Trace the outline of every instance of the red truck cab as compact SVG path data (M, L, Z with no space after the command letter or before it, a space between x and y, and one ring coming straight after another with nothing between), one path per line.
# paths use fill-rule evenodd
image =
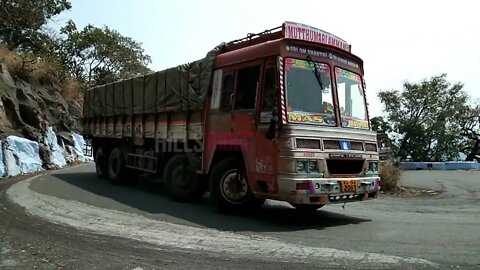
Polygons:
M379 190L378 157L375 133L370 130L363 75L363 61L350 52L350 46L340 38L318 29L298 23L286 22L281 27L229 43L224 52L218 54L215 63L211 97L205 113L206 124L205 129L206 146L203 156L202 173L209 174L212 170L212 164L216 164L224 155L231 156L233 148L237 151L236 166L243 162L245 173L242 180L228 180L237 177L230 164L231 174L225 169L224 179L217 180L220 189L217 193L232 204L242 204L248 198L247 193L251 191L255 197L286 201L299 208L318 208L326 204L359 201L375 198Z

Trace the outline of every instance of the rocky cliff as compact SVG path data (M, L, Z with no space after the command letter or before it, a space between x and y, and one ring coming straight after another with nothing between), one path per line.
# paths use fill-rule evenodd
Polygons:
M78 120L81 116L81 106L78 100L68 102L63 98L60 87L52 83L41 83L33 79L29 82L16 78L12 77L8 71L5 65L0 63L0 138L10 135L17 135L37 142L42 133L46 131L46 126L52 126L57 131L78 131Z
M4 64L0 63L0 178L4 176L13 176L37 171L43 169L48 169L62 167L68 163L76 160L85 161L82 152L84 145L83 139L79 134L78 120L81 116L81 100L74 100L68 101L62 96L62 92L59 86L52 83L41 83L37 80L33 79L28 82L14 77L9 72Z

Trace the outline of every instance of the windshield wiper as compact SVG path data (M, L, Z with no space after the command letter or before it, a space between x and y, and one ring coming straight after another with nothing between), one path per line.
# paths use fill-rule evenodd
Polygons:
M321 90L324 90L323 84L321 79L320 76L320 71L318 69L317 65L310 56L311 55L307 55L306 59L312 63L314 64L314 73L316 78L318 82L320 87L321 87Z

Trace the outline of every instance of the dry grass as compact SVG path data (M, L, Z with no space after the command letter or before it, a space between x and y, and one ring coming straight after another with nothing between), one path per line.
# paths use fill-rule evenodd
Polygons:
M31 66L30 77L31 77L38 80L39 82L44 83L57 83L58 81L57 77L58 70L55 65L51 64L51 63L41 59L37 59Z
M386 161L384 162L380 162L379 170L379 174L381 178L381 189L386 192L396 191L398 190L398 186L401 176L401 169L392 162L390 161Z
M0 62L4 63L7 67L10 72L15 73L22 69L22 64L23 62L21 57L16 53L3 46L0 46Z
M0 62L4 63L7 67L10 73L15 77L23 79L27 81L31 81L31 79L35 79L42 83L56 83L58 82L57 78L58 70L57 66L46 60L32 56L28 54L18 54L17 52L9 50L9 49L3 46L0 46Z
M68 101L76 100L80 100L82 97L83 90L83 86L81 83L70 77L69 77L65 79L64 79L61 85L62 91L62 96Z
M42 84L54 83L60 85L62 90L61 94L69 101L81 99L83 90L82 84L69 76L59 76L62 74L58 65L54 61L50 61L26 54L19 55L18 53L0 45L0 62L4 63L12 76L30 82L35 80Z

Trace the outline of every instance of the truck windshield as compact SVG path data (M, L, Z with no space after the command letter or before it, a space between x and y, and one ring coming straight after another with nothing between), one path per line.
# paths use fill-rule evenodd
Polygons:
M361 77L357 74L341 68L336 67L335 72L337 87L340 110L342 126L344 127L359 128L363 128L368 129L368 122Z
M314 124L336 126L332 94L332 85L330 73L330 67L326 64L303 60L288 58L285 61L285 71L287 102L287 109L288 121L292 122ZM315 73L315 63L317 67L318 76L320 77L321 83L317 80Z

